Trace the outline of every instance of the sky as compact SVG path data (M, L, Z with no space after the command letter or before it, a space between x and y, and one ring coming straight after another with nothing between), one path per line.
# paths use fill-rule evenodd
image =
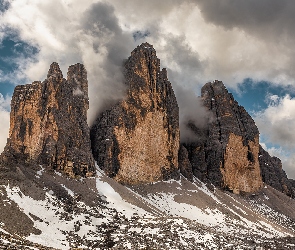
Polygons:
M19 84L26 84L36 80L44 80L51 62L58 62L65 77L69 65L83 62L88 72L90 105L88 121L91 125L98 113L122 98L125 90L121 71L122 61L127 58L135 47L143 42L148 42L154 46L161 61L161 67L167 67L168 77L176 91L181 113L186 117L191 116L201 127L205 114L196 97L204 83L218 79L222 81L240 104L244 106L254 119L260 131L260 142L269 153L280 158L289 177L295 179L295 129L295 34L295 2L291 0L248 0L244 1L228 0L164 0L160 1L118 0L99 1L89 0L0 0L0 152L4 147L8 136L10 100L15 86Z

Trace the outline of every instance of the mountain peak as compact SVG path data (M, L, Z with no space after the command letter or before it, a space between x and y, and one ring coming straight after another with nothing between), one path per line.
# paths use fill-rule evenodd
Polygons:
M48 78L53 77L57 79L62 79L63 77L62 71L61 71L58 63L57 62L53 62L50 66L50 67L48 71L47 78L50 79Z
M80 64L69 67L68 80L63 79L61 71L57 63L52 63L48 72L48 78L43 82L36 82L15 88L11 104L12 113L11 111L10 137L3 153L3 157L8 161L13 161L19 164L27 164L33 167L39 164L51 169L59 170L72 177L79 176L89 176L93 175L94 169L94 161L91 153L89 129L87 124L88 96L87 97L88 85L86 71L83 65ZM84 98L76 98L78 94Z
M160 70L160 61L156 56L156 52L151 45L147 43L143 43L132 52L125 64L125 81L128 86L128 93L124 100L100 115L91 130L92 147L95 159L97 160L99 165L109 176L113 177L119 182L127 184L134 184L147 183L179 176L178 169L179 129L179 111L177 102L171 84L168 80L166 70Z

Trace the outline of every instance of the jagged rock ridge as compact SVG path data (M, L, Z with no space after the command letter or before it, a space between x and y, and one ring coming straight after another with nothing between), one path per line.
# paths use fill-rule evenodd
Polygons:
M269 185L281 192L291 197L295 197L295 185L294 180L292 180L288 179L286 174L284 170L282 168L282 164L280 159L276 157L271 157L268 152L263 149L260 145L259 152L259 159L262 176L263 182L264 182Z
M168 81L166 69L160 70L160 60L156 57L156 52L152 45L147 43L143 43L132 52L125 64L125 80L128 90L125 99L100 115L91 129L91 138L93 154L99 165L107 174L122 183L131 184L145 183L170 178L178 175L179 123L179 110L175 96L170 82Z
M204 105L212 112L212 118L205 132L199 130L191 125L196 134L201 133L208 135L203 140L193 143L188 143L184 144L188 151L188 157L192 166L192 170L193 174L202 180L210 182L217 186L229 189L235 193L246 192L257 192L262 186L262 180L260 170L258 157L259 147L259 132L253 120L243 107L239 106L230 93L229 94L222 82L216 81L214 82L205 84L202 89L202 97Z
M11 103L10 127L9 138L7 144L1 156L2 162L11 163L15 162L22 164L40 164L50 168L59 170L64 172L71 177L78 175L83 176L91 176L94 172L94 161L91 152L89 129L87 122L87 111L89 106L88 99L88 89L87 72L82 64L77 64L69 67L66 81L63 77L62 73L57 63L52 63L48 72L47 79L42 82L34 82L31 84L16 86Z

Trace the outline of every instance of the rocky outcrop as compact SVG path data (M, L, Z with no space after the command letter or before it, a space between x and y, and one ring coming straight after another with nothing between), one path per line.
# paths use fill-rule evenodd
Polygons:
M212 118L206 130L201 132L208 135L204 139L194 143L184 144L188 151L194 175L204 181L208 181L218 186L231 190L235 193L248 192L257 192L262 186L262 180L260 170L258 157L259 147L259 132L253 120L243 107L239 106L232 96L227 90L222 82L218 81L205 84L202 90L202 97L204 105L212 112ZM198 130L192 129L196 132Z
M168 81L166 69L160 70L160 60L157 58L155 49L149 43L144 43L136 48L125 63L125 80L128 90L125 99L116 105L102 113L97 119L91 130L91 138L93 154L99 165L109 176L122 183L127 184L132 184L147 183L155 181L177 177L178 173L179 126L179 110L175 96L170 82Z
M23 164L40 164L47 167L61 171L72 177L78 176L92 176L95 170L94 161L91 152L90 135L89 128L87 124L87 111L89 106L88 99L88 89L87 72L82 64L77 64L69 67L66 81L63 77L62 73L57 63L52 63L48 72L47 79L42 82L34 82L31 84L16 86L11 103L10 127L9 138L7 144L1 156L3 162L15 162Z
M193 181L193 175L192 166L189 160L188 156L188 152L186 148L182 145L181 144L179 151L178 157L179 163L179 167L180 171L183 175L183 176L187 178L188 180Z
M293 180L289 180L285 172L282 168L282 164L280 159L276 157L271 157L268 152L266 152L260 145L259 152L259 160L262 176L263 182L284 193L289 196L294 197L295 197L295 184Z

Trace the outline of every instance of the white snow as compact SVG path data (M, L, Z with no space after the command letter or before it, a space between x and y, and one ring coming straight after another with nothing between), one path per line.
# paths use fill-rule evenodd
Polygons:
M40 165L41 169L42 170L37 171L37 175L40 175L35 177L40 178L39 176L42 176L42 174L44 171L44 167Z
M54 173L59 176L61 176L63 175L59 172L55 170L54 169Z
M23 194L18 187L14 187L10 188L9 185L6 188L7 196L12 200L18 204L18 205L28 217L30 217L34 222L34 226L42 231L42 235L30 235L27 239L34 242L56 248L68 249L69 245L66 239L66 236L62 234L61 230L70 230L72 225L68 225L58 217L55 213L59 209L53 206L50 200L54 199L51 195L47 193L47 198L43 201L37 201ZM34 221L30 215L30 212L43 220L42 222L38 221ZM50 222L50 225L45 222Z
M74 197L74 195L75 195L73 191L67 188L65 185L61 184L62 187L67 191L70 196Z
M102 170L100 170L97 166L97 173L96 186L99 193L105 197L107 202L109 202L108 206L116 209L118 212L122 212L125 216L129 218L135 213L139 215L144 215L148 212L144 210L127 202L127 201L123 200L121 196L112 188L110 184L102 180L104 174Z

